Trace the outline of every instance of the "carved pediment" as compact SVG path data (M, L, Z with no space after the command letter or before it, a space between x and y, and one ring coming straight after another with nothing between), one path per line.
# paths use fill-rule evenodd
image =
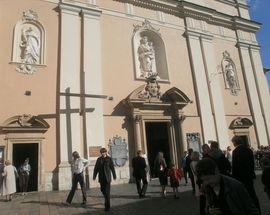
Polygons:
M8 119L2 124L1 129L1 130L5 132L9 132L14 131L12 132L19 131L29 131L33 130L40 131L44 131L44 132L50 127L48 123L44 120L36 116L32 116L31 114L22 114L24 115L19 115L12 117Z
M229 128L232 129L245 129L251 127L253 125L252 121L247 118L237 117L239 118L234 119L231 123Z
M175 87L171 88L164 93L162 97L163 100L168 102L179 103L187 104L191 102L191 101L186 94L185 95L182 91Z

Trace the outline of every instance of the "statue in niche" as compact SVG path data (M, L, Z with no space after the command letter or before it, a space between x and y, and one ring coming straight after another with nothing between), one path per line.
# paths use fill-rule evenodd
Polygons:
M146 77L146 78L152 75L157 73L154 68L155 60L155 52L153 42L148 41L148 37L147 36L143 36L140 41L140 45L138 48L138 53L140 65L141 73L141 77Z
M40 53L40 40L39 35L35 32L33 30L30 26L27 30L23 29L22 28L21 37L20 47L21 49L21 53L20 55L22 64L16 69L19 72L27 74L32 74L37 70L31 65L39 63Z
M229 63L225 66L225 72L226 80L230 89L231 89L231 93L234 95L237 95L237 91L238 87L236 75L235 70L231 62L227 62Z
M21 41L20 45L21 49L21 58L25 64L36 64L39 62L40 48L39 36L35 33L31 27L30 27L26 30L22 29Z

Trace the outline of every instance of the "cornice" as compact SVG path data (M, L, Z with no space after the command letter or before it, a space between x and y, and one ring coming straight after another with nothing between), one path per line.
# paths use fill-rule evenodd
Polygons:
M67 1L63 1L63 2L58 4L58 8L61 9L59 10L65 12L78 13L76 14L81 13L84 15L86 15L96 17L100 17L102 12L103 11L99 9L99 7L91 5L81 4L80 4L76 2L76 4L71 3L67 3Z
M198 19L204 20L210 23L221 25L222 24L235 30L240 29L252 32L258 31L261 25L261 23L239 17L240 16L234 16L223 13L211 8L184 1L185 0L171 0L167 1L163 0L113 0L116 1L123 2L133 4L133 5L150 9L163 11L167 13L175 15L181 17L192 17ZM241 3L234 4L239 5L247 7L247 6ZM224 0L219 0L222 1Z

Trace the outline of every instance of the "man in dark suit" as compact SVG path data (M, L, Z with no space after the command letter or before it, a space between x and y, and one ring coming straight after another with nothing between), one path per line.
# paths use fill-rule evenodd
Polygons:
M142 151L140 150L137 151L137 156L132 159L133 175L135 179L137 187L137 190L140 198L144 197L146 192L148 183L147 180L146 171L146 167L147 167L145 159L142 156ZM141 186L141 180L143 184L142 188Z
M245 143L245 142L241 136L234 136L232 139L233 145L234 143L235 148L232 155L232 176L243 184L247 190L251 198L253 199L254 203L260 212L260 207L258 199L256 193L254 189L254 185L253 181L256 177L254 169L254 161L253 154L252 150L247 147Z
M99 178L100 188L103 195L105 199L105 211L108 211L110 208L110 194L111 176L111 172L115 181L116 179L116 175L114 165L112 159L107 155L107 151L105 148L101 148L100 151L101 155L97 160L94 168L93 179L94 181L96 178L97 174L99 174Z

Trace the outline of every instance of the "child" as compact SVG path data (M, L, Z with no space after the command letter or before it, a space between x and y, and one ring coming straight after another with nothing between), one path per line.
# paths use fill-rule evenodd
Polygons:
M175 199L179 199L178 191L179 183L181 179L182 175L181 171L177 168L175 168L177 167L173 164L172 163L168 172L168 175L170 179L170 182L171 186L173 189Z

